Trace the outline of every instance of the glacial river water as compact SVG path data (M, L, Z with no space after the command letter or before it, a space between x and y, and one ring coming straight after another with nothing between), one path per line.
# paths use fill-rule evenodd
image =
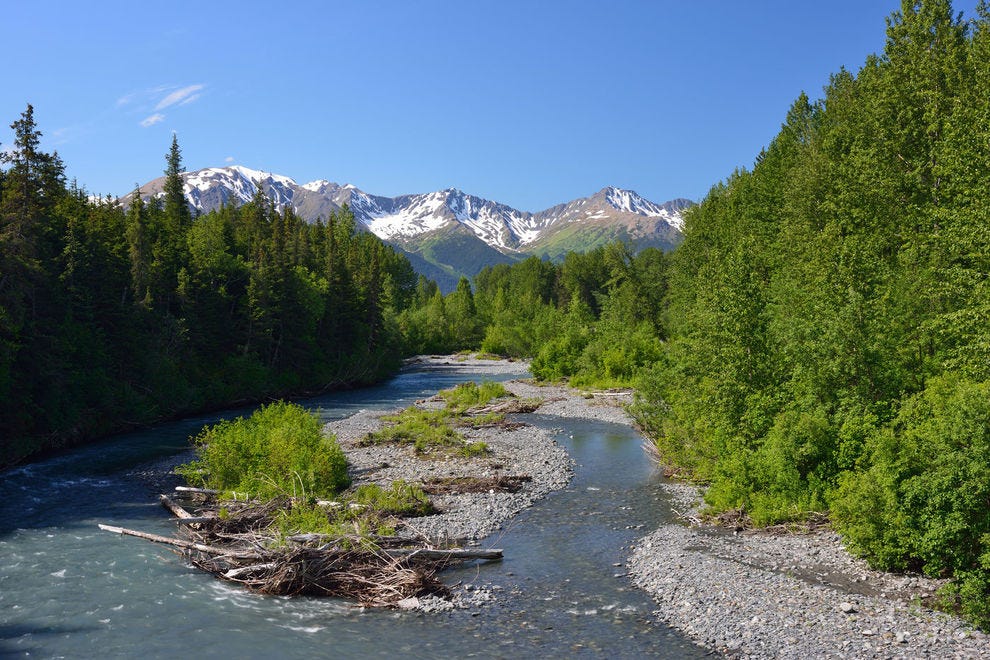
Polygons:
M58 657L229 658L361 658L530 657L687 658L707 655L676 632L652 620L652 600L631 585L624 566L630 543L671 516L658 490L659 477L644 456L639 435L625 426L536 415L526 420L552 429L576 461L575 476L569 487L539 502L482 545L504 548L503 562L470 565L445 574L445 579L494 588L497 600L480 608L437 614L363 610L333 599L260 597L195 570L165 547L97 530L98 522L172 535L176 528L155 498L158 492L174 483L169 467L188 458L188 437L219 416L196 417L121 436L0 474L0 656ZM378 387L328 395L302 402L329 421L361 409L394 408L471 377L440 368L406 372Z

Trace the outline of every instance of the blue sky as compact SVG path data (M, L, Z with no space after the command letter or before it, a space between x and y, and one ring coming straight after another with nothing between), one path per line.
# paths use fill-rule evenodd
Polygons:
M120 195L161 174L173 130L178 135L186 169L238 164L288 175L301 184L318 178L353 184L372 194L395 195L454 187L531 212L593 193L607 185L629 188L659 203L679 196L699 200L737 167L748 165L777 132L789 106L803 89L814 99L841 65L856 72L870 53L883 51L886 17L901 5L897 0L806 0L499 1L201 2L136 3L15 0L5 6L0 36L6 61L0 83L0 149L13 141L9 126L31 102L47 150L59 150L70 176L92 193ZM966 0L953 5L970 18L977 0Z

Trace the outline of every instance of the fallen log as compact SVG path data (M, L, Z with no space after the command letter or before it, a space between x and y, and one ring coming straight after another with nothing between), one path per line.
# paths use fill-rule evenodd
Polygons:
M498 560L503 558L503 549L467 549L459 548L443 550L419 548L417 549L385 549L381 551L393 558L403 558L410 559L414 558L445 561L475 559Z
M243 576L254 573L267 572L279 568L280 564L276 562L251 565L228 570L223 575L226 579L237 580Z
M505 400L497 400L493 403L468 409L465 413L468 417L490 414L501 414L530 413L540 408L546 401L542 399L514 399Z
M393 536L371 536L349 535L314 533L311 532L292 535L287 537L288 540L302 544L316 542L331 541L346 541L354 543L360 543L368 541L376 545L403 544L410 544L413 540L407 537Z
M170 510L178 519L188 519L193 518L193 515L180 506L164 494L159 494L159 502L166 508Z
M179 518L174 521L180 525L189 525L215 521L219 519L215 516L192 516L185 518Z
M154 542L198 551L203 553L217 555L237 559L257 559L261 557L256 553L244 552L211 546L189 541L109 525L99 524L98 527L102 530L122 535L128 535Z
M203 494L208 495L217 495L219 491L215 490L183 486L176 486L174 491L181 493Z

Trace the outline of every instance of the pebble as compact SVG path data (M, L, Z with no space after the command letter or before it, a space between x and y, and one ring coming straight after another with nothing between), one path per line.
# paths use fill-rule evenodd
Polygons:
M990 658L990 637L956 617L912 605L911 595L920 591L933 592L943 583L918 575L894 575L873 570L845 550L838 535L830 531L785 535L746 533L735 535L718 529L669 524L638 541L627 564L634 584L650 593L658 605L655 617L717 653L754 658L889 657ZM680 483L665 483L662 488L675 510L697 514L701 494L695 487ZM683 607L689 598L693 607Z
M567 486L573 476L573 460L554 439L560 429L544 429L526 425L516 429L493 428L461 430L469 442L480 441L487 443L490 453L480 458L449 457L435 460L417 457L409 446L385 445L358 447L357 441L384 425L380 418L389 412L362 411L349 417L326 424L324 428L336 436L349 461L355 484L372 482L386 487L399 478L414 483L437 477L473 476L485 474L528 475L532 478L517 493L495 492L432 496L432 500L441 513L409 520L407 534L441 541L452 539L465 541L471 546L498 529L513 516L548 494ZM550 386L543 387L517 380L503 382L508 390L520 398L541 398L545 403L536 411L540 414L632 424L631 417L611 399L606 402L589 400L567 388ZM463 370L465 381L478 381L504 374L524 376L528 371L528 363L520 361L493 361L456 357L421 357L406 368L419 369L441 365L445 371ZM498 587L479 587L475 585L455 592L455 606L471 606L491 600ZM439 611L435 600L420 599L420 610ZM436 406L436 400L426 399L417 404L425 407ZM516 415L516 420L525 421L525 415Z

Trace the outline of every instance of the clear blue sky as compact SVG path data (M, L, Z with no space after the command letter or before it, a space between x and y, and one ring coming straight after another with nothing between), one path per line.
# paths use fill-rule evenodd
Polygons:
M46 149L59 151L72 177L92 193L120 195L161 174L173 130L178 134L186 169L238 164L288 175L300 183L324 178L385 196L454 187L532 212L594 192L607 185L630 188L659 203L678 196L699 200L738 166L747 166L777 132L789 106L803 89L814 99L841 65L856 72L869 54L884 49L885 18L901 4L896 0L753 0L538 1L532 0L249 2L85 2L14 0L5 4L0 39L6 59L0 82L0 149L13 141L8 125L32 102ZM970 18L977 0L961 0L954 7Z

